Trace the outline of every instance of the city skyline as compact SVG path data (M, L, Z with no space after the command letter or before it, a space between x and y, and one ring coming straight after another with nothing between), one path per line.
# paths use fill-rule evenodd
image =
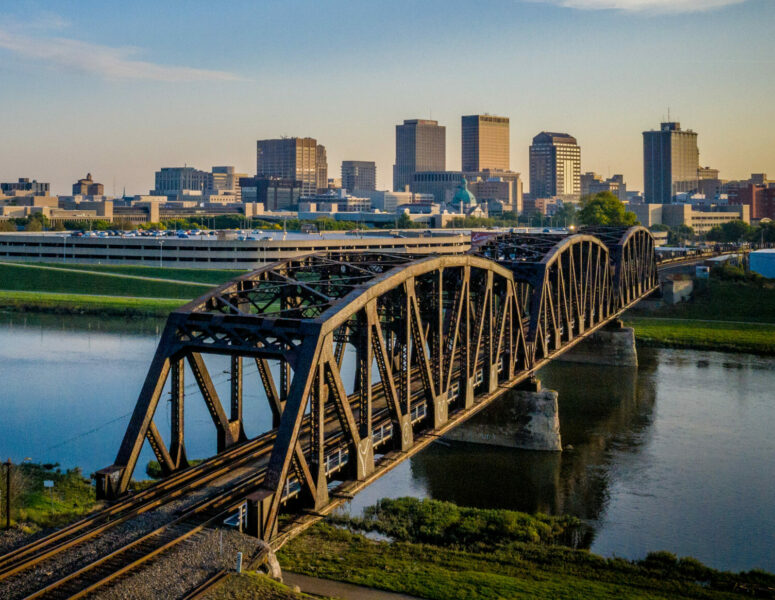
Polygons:
M75 177L91 171L108 193L141 192L153 187L153 173L161 166L192 165L202 170L224 163L253 174L256 140L287 136L314 137L326 146L331 173L345 160L375 160L379 189L391 189L395 126L407 119L432 118L447 128L446 169L460 170L461 115L490 113L510 117L510 166L527 180L529 140L541 130L570 132L583 148L582 171L624 175L629 188L643 191L642 134L670 117L699 133L700 164L721 170L721 178L736 179L775 169L775 150L769 141L775 110L770 100L775 84L761 75L775 59L775 44L767 28L775 16L773 2L677 2L670 11L659 1L578 2L492 2L488 12L498 11L498 21L476 22L477 8L462 2L443 12L438 2L352 5L347 28L341 21L345 5L334 1L326 9L298 1L293 10L304 26L318 22L321 34L288 41L272 30L261 44L250 36L255 20L276 23L284 16L280 7L242 4L219 8L218 16L230 25L229 39L204 37L214 13L208 5L192 3L185 12L161 4L156 19L147 11L82 2L51 13L28 1L0 8L0 74L5 92L0 99L0 129L6 142L0 152L0 181L27 177L50 182L54 193L67 193ZM468 21L473 44L463 58L452 51L453 28ZM541 40L562 33L563 47L548 52L541 50ZM401 31L379 32L384 20L402 21ZM320 97L293 92L303 79ZM489 57L487 70L473 68L483 56ZM309 64L308 53L315 51L320 59ZM598 44L602 30L611 44ZM357 95L344 81L357 81Z

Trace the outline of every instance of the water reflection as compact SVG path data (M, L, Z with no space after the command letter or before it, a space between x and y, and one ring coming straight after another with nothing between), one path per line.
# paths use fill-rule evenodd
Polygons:
M561 453L527 451L463 443L447 445L436 444L411 460L411 474L416 486L425 487L429 496L462 504L553 514L574 514L583 518L596 520L605 509L611 457L609 451L612 446L632 452L637 452L651 423L655 397L653 387L646 383L654 371L654 360L646 360L639 371L629 367L611 368L558 362L539 373L545 387L558 390L559 396L561 431L564 445L574 448ZM510 402L507 394L495 402ZM454 465L454 474L450 474L449 465Z

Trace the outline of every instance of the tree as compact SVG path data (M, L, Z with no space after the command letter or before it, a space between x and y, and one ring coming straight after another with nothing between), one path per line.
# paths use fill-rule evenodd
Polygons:
M635 214L626 210L624 205L617 196L610 192L603 191L586 200L579 214L579 221L584 225L623 226L631 226L637 224L637 219Z
M757 243L775 243L775 222L770 221L761 223L756 227L752 227L746 237L750 242Z
M552 222L558 226L563 226L578 225L578 214L579 212L575 205L571 203L563 203L563 205L557 210L552 218Z
M0 231L9 232L14 232L18 230L14 222L9 220L5 219L0 221Z
M42 222L38 219L30 219L28 223L25 226L25 231L34 232L38 232L43 230Z
M753 228L749 225L740 220L734 220L722 224L722 225L713 227L706 236L708 240L720 242L737 242L750 235Z
M414 228L414 223L406 212L402 212L396 221L396 228L401 229L405 229Z

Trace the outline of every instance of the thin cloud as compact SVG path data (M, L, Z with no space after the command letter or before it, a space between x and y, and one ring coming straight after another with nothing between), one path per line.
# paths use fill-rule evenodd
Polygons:
M653 13L686 13L707 11L745 2L747 0L530 0L537 2L551 3L570 8L586 10L616 10L626 12Z
M243 79L237 75L226 71L201 69L188 67L163 65L137 59L138 48L112 47L59 37L42 37L13 34L0 29L0 48L8 50L24 58L36 60L46 64L70 68L97 75L109 80L147 80L171 82L224 81L234 81Z

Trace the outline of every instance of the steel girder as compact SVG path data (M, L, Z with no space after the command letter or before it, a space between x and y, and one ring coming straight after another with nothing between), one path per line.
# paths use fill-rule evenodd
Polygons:
M450 418L470 412L480 398L491 398L501 386L512 385L656 286L652 239L646 230L636 228L618 233L613 249L597 235L551 236L503 235L463 255L422 257L369 253L315 254L270 265L227 283L170 315L114 464L98 473L98 494L109 499L126 491L144 441L148 440L166 474L187 466L183 425L184 394L183 369L187 363L214 423L219 452L246 439L242 421L243 360L254 362L273 418L273 435L266 441L271 448L262 485L248 498L250 529L265 540L275 536L281 506L292 501L319 511L328 506L331 480L364 481L384 469L380 454L400 460L415 442L416 436L443 428ZM210 353L230 356L230 413L225 411L202 356ZM172 415L169 450L153 419L169 376Z

